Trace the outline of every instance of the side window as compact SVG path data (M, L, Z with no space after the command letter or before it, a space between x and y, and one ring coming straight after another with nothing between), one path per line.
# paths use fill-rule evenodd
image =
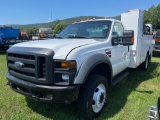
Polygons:
M114 24L113 29L112 35L124 36L123 35L124 29L122 24L117 22L117 23Z
M151 33L151 29L148 25L144 23L143 26L143 34L146 35L150 35Z

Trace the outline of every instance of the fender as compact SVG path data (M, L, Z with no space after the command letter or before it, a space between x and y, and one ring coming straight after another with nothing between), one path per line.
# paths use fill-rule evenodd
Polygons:
M109 65L111 70L111 78L112 76L112 72L113 74L112 67L109 57L106 55L99 53L100 54L96 54L88 58L88 59L83 62L78 71L74 81L74 84L80 84L85 83L85 82L87 78L87 77L93 68L97 65L101 63L105 63Z

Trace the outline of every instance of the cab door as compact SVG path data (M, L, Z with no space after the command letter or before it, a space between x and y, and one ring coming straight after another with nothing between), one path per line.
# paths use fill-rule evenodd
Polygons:
M111 50L112 56L111 58L113 71L113 76L114 76L121 72L125 69L126 69L129 64L129 61L130 55L128 51L128 46L120 45L114 45ZM112 35L123 36L124 28L122 24L123 23L117 22L115 22L113 26L112 33Z

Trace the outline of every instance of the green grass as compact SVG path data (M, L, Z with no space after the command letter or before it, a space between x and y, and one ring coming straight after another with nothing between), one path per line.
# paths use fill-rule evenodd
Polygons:
M135 69L129 69L130 75L125 79L112 88L111 88L107 106L102 115L96 120L145 120L149 113L149 107L157 104L157 99L160 95L160 75L159 77L160 69L160 56L158 57L154 57L149 65L149 69L145 72ZM21 119L33 120L83 120L81 116L78 115L77 110L75 103L69 105L59 104L43 103L32 101L34 100L27 99L23 96L12 91L6 84L7 80L6 81L5 75L7 71L6 64L6 58L5 53L1 53L0 56L0 119L5 120L23 120Z

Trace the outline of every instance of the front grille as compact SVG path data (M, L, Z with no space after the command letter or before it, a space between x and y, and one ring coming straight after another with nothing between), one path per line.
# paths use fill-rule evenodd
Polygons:
M8 71L11 75L23 80L28 81L34 82L35 83L39 83L48 84L53 83L53 66L52 68L53 61L52 56L53 58L53 54L45 55L44 54L28 53L25 54L25 52L21 53L22 52L18 53L14 52L14 54L12 51L8 51L7 53L8 67ZM19 67L16 66L16 62L22 63L24 65ZM52 51L51 53L53 53ZM48 70L48 74L47 72Z
M11 68L9 68L10 73L14 74L18 74L28 76L33 78L37 77L35 75L35 73L31 73L18 70Z
M23 77L25 80L27 76L34 80L36 79L35 68L35 56L29 55L25 55L12 53L8 53L8 67L10 74L16 76L16 77L21 78ZM16 68L14 64L14 63L18 61L21 62L24 64L24 67L20 69Z
M39 63L39 78L44 79L42 78L46 78L46 61L44 57L38 57Z

